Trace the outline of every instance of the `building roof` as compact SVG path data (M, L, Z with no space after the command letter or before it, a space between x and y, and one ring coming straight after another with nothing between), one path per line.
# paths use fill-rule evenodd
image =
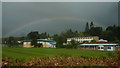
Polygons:
M89 43L84 43L79 45L85 45L83 46L88 45L90 45L88 46L93 45L120 45L118 43L108 42L93 42Z
M86 42L83 44L116 44L118 43L112 42Z
M37 41L41 41L48 42L56 42L56 41L43 39L37 39ZM33 40L23 40L23 42L31 42Z
M23 40L23 42L31 42L33 40Z
M70 38L66 38L68 39L79 38L88 38L88 37L74 37ZM98 36L88 36L90 37L89 38L98 37L99 38Z
M41 41L48 42L56 42L52 40L41 39L37 39L37 41Z

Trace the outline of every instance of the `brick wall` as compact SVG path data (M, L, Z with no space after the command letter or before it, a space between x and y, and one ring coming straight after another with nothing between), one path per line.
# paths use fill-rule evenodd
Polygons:
M48 47L48 48L52 46L48 45L43 45L43 47Z
M79 48L82 50L94 50L96 49L91 49L83 48Z
M98 46L96 46L95 50L98 50Z
M23 47L30 48L31 47L35 47L31 45L23 45Z
M94 40L96 40L97 43L99 41L99 37L95 37Z
M115 51L120 51L120 47L115 47Z
M104 46L104 51L108 50L107 49L107 46Z

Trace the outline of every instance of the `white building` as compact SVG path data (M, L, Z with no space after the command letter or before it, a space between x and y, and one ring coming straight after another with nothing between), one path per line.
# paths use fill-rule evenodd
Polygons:
M107 40L101 39L100 38L99 42L109 42Z
M80 46L80 49L87 50L96 50L109 51L120 51L120 44L116 43L104 42L96 42L92 43L86 43L78 45Z
M31 41L33 40L23 40L23 47L28 48L33 47L35 47L31 45Z
M36 46L40 47L44 47L51 48L56 48L56 41L44 39L37 39L37 44L41 44ZM36 47L33 45L31 45L31 41L33 40L23 40L23 47L29 48L30 47ZM41 45L43 46L40 46Z
M42 39L37 39L37 43L40 44L44 45L43 46L43 47L52 48L56 48L56 42L52 40Z
M95 36L91 37L79 37L67 38L67 44L68 44L72 41L70 40L74 40L80 43L83 43L85 41L91 42L92 40L96 40L97 43L99 39L99 37L98 36Z

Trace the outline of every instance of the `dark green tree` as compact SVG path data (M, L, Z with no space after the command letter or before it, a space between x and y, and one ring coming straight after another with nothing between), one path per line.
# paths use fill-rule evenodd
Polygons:
M96 40L91 40L91 42L96 42Z
M102 27L94 27L89 30L89 34L92 36L100 36L102 32Z
M35 32L31 32L27 34L28 39L32 40L32 45L37 45L37 40L39 35L38 31L33 31Z
M89 25L87 21L85 29L85 33L88 33L89 29Z
M45 31L44 33L39 34L39 38L44 39L49 38L49 33L48 35Z
M70 44L71 43L70 45L73 47L71 48L77 48L77 47L79 44L79 42L74 41L76 40L71 40Z
M106 40L114 42L119 42L120 40L120 27L118 27L114 25L112 26L108 26L106 29L106 31L103 31L100 37L104 39L108 39ZM111 36L112 36L112 37L111 38Z
M94 28L94 24L95 23L91 22L90 26L90 30L92 28Z
M14 46L15 40L14 42L14 37L9 37L7 41L8 47Z

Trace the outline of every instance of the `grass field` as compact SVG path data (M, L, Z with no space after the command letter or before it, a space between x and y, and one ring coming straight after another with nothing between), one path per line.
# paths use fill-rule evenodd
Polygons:
M15 48L3 47L2 50L2 56L3 58L8 57L13 58L11 57L18 58L22 58L37 57L43 58L46 57L53 57L57 56L70 57L82 57L80 56L84 57L88 57L101 56L107 56L105 57L109 56L106 54L111 53L117 55L117 52L113 52L103 51L96 51L86 50L72 49L62 49L58 48L60 49L56 48Z
M114 60L114 64L113 63L113 59L118 56L118 52L114 52L102 51L96 51L86 50L74 49L70 49L54 48L21 48L9 47L11 48L7 47L3 47L2 50L2 56L3 64L6 65L4 64L15 65L29 65L27 66L34 65L54 65L55 63L59 63L59 65L64 65L62 66L71 65L76 65L76 63L78 63L77 65L91 65L91 61L93 62L92 65L101 65L96 63L102 63L100 64L104 66L105 64L109 66L109 65L113 64L112 65L118 65L118 61L116 60ZM84 59L81 59L82 58ZM98 60L100 61L97 61Z

